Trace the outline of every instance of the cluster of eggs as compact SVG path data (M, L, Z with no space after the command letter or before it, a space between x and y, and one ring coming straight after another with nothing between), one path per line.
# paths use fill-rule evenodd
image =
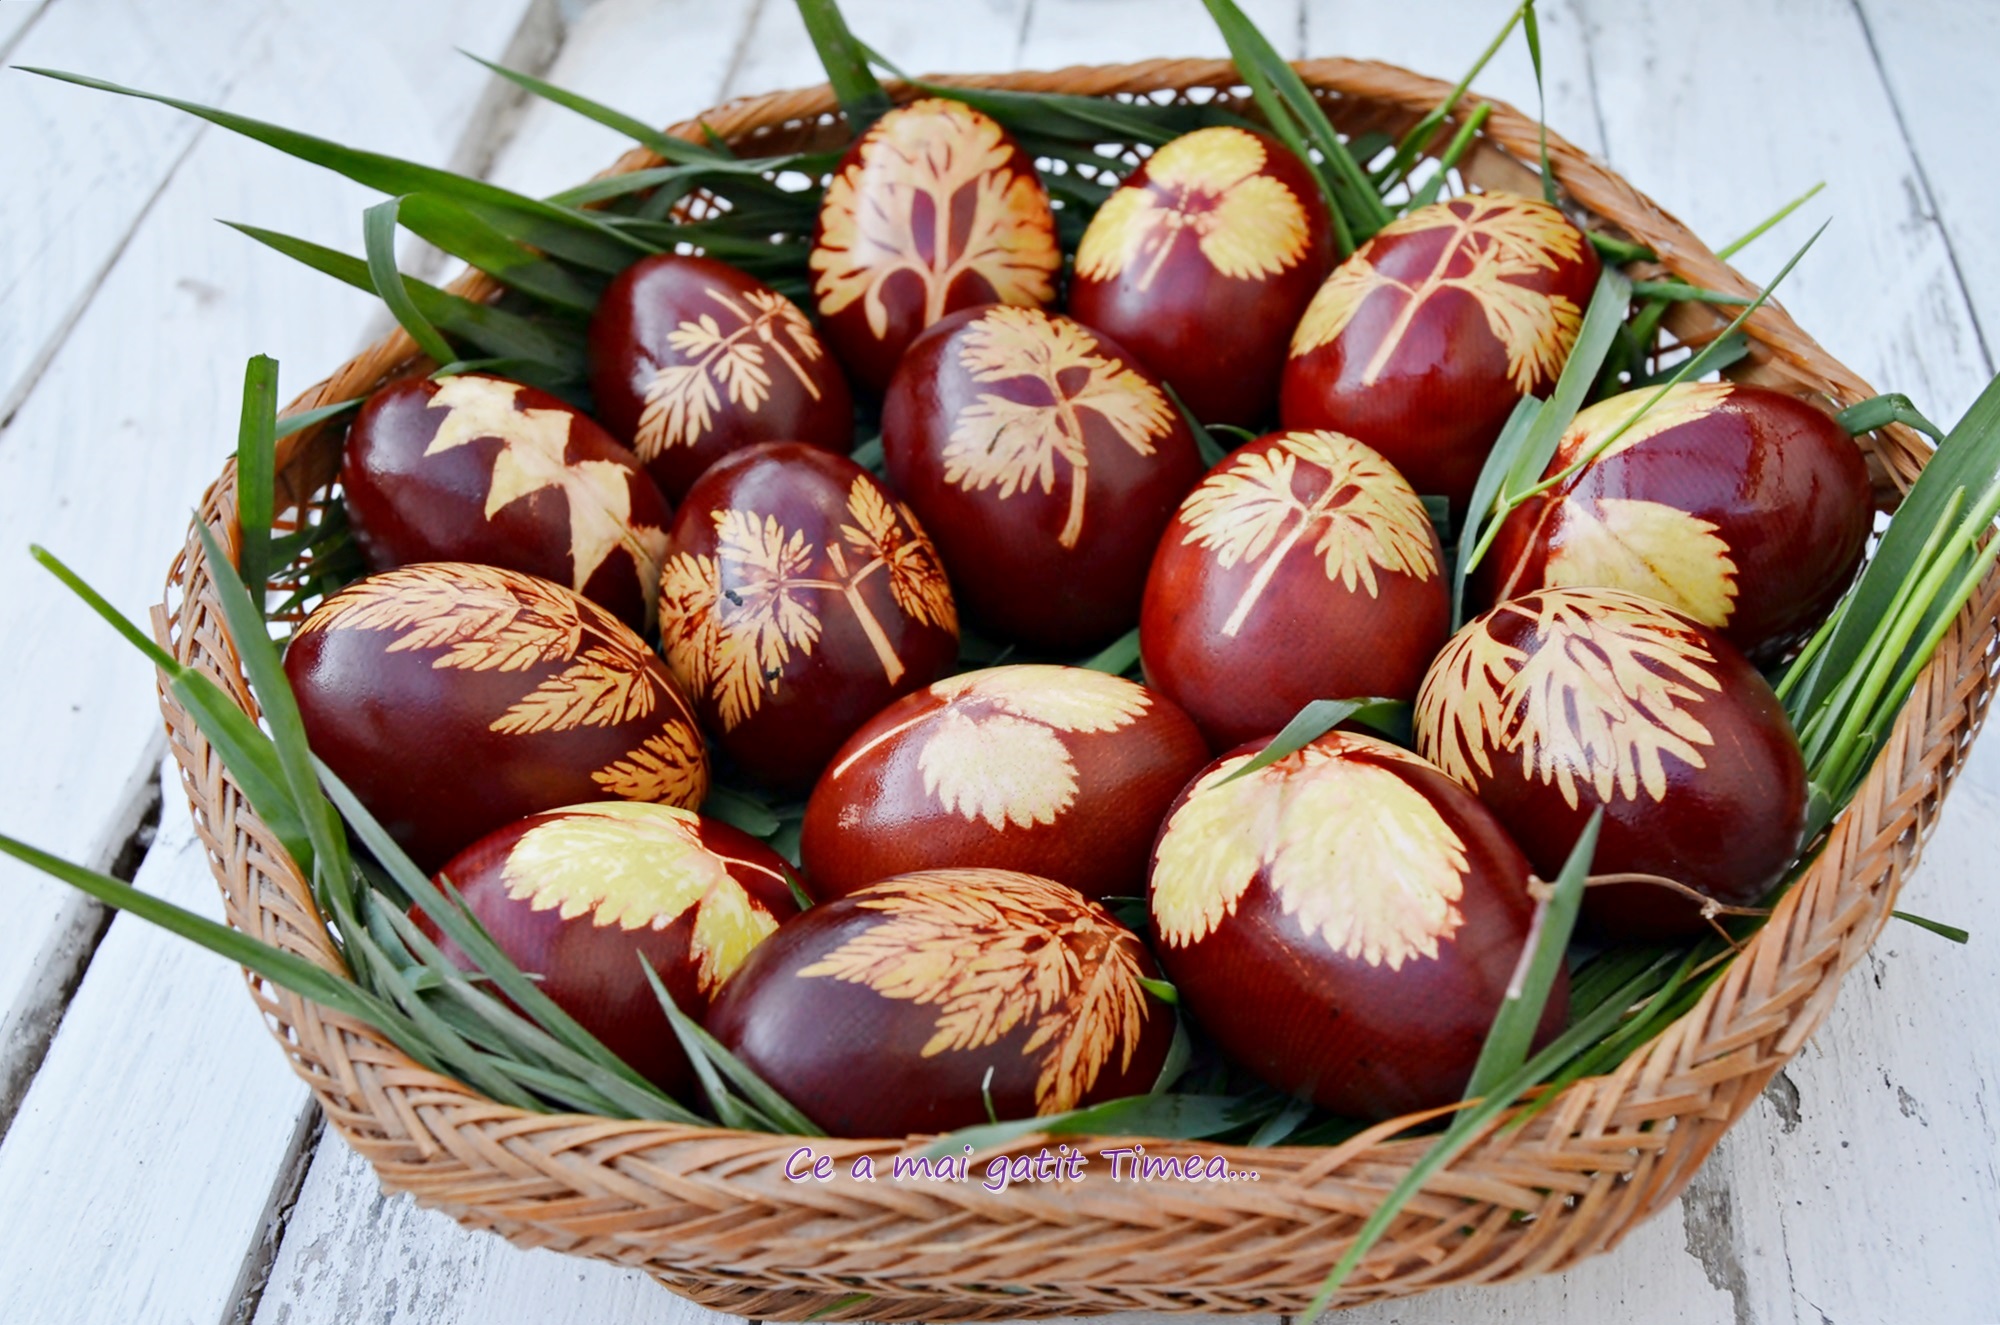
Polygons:
M1485 193L1414 208L1336 265L1330 221L1310 170L1267 134L1209 127L1159 147L1098 209L1075 252L1063 314L1056 217L1032 161L993 119L936 97L888 112L847 150L825 194L809 260L815 319L759 280L703 256L652 256L612 282L589 329L595 418L533 388L475 372L379 390L350 427L341 477L355 540L375 572L329 598L299 628L285 659L314 748L421 866L449 878L501 946L577 1019L646 1076L678 1092L692 1076L646 975L829 1133L886 1136L1064 1110L1152 1086L1173 1034L1158 975L1227 1055L1267 1082L1343 1114L1377 1117L1448 1102L1461 1092L1535 920L1531 876L1556 872L1592 811L1604 810L1599 873L1665 876L1727 905L1756 901L1796 854L1806 800L1802 762L1782 710L1756 669L1810 631L1854 573L1869 526L1868 480L1856 449L1823 412L1777 392L1725 383L1680 386L1642 413L1635 393L1580 413L1548 468L1549 486L1505 519L1473 589L1491 608L1452 636L1446 557L1421 492L1460 511L1512 406L1553 386L1599 274L1588 237L1547 202ZM1356 696L1415 702L1414 750L1338 730L1268 764L1250 757L1308 701ZM797 873L765 843L701 814L712 763L781 797L805 797ZM957 673L961 620L1038 658L1072 657L1137 627L1146 683L1041 661ZM1631 882L1590 890L1588 917L1608 936L1661 936L1702 923L1687 895ZM1183 407L1207 422L1276 427L1205 469ZM851 460L856 396L881 402L883 479ZM1150 944L1120 924L1105 903L1144 897ZM1542 1031L1566 1016L1560 981Z

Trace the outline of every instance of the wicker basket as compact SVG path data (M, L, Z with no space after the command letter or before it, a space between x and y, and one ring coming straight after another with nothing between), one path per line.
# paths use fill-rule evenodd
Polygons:
M816 1142L837 1161L834 1181L793 1183L783 1175L796 1138L518 1111L417 1066L371 1029L254 978L248 982L273 1031L343 1138L370 1160L385 1186L514 1241L643 1268L676 1292L711 1306L758 1318L973 1320L1115 1311L1299 1312L1371 1210L1429 1145L1424 1139L1392 1141L1393 1121L1335 1148L1222 1148L1231 1165L1260 1172L1260 1182L1169 1186L1112 1181L1101 1164L1081 1186L858 1182L845 1177L852 1158L869 1153L885 1173L898 1142ZM1578 1081L1521 1130L1487 1133L1427 1184L1351 1278L1339 1304L1559 1270L1608 1247L1675 1198L1719 1138L1826 1016L1840 982L1883 924L1982 718L2000 670L2000 571L1994 572L1946 637L1857 796L1804 879L1697 1006L1609 1076ZM306 886L185 711L162 689L169 739L233 924L334 970L340 962ZM1659 253L1664 268L1701 286L1742 291L1749 287L1674 219L1595 160L1551 135L1551 165L1572 205ZM255 710L192 531L153 619L161 643ZM1400 130L1445 96L1447 85L1381 64L1325 59L1298 66L1344 131ZM1161 62L954 80L969 85L1090 94L1238 96L1234 67L1222 61ZM1732 375L1844 405L1875 394L1772 305L1752 319L1753 353ZM835 144L845 136L825 87L738 101L702 117L725 138L760 154ZM329 501L341 444L338 426L295 434L278 454L278 523L296 527ZM1536 124L1498 104L1461 172L1481 186L1535 189ZM295 410L353 397L426 366L400 331L370 348L295 402ZM1910 484L1928 451L1916 434L1894 427L1863 440L1885 506ZM228 467L208 492L199 517L226 540L236 536L235 474ZM1680 344L1702 343L1721 328L1714 308L1682 304L1669 328ZM1215 1154L1218 1147L1154 1141L1151 1155ZM473 272L453 288L488 299L497 287ZM659 164L643 150L618 161L617 173Z

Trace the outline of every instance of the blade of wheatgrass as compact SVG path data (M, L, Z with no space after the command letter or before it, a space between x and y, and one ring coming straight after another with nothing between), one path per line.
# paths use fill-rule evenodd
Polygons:
M761 799L747 793L713 783L698 812L702 815L718 819L758 838L767 838L776 832L782 822Z
M273 441L277 440L355 409L365 403L366 397L357 397L352 399L278 417L274 422Z
M1122 675L1140 660L1140 640L1138 627L1133 627L1097 654L1079 664L1083 668L1115 675Z
M1825 181L1819 181L1746 232L1717 251L1716 257L1727 260L1791 215L1825 188Z
M1373 175L1384 193L1406 178L1422 151L1440 127L1457 108L1472 83L1496 55L1531 5L1525 2L1513 10L1503 26L1465 74L1447 95L1402 136L1390 161Z
M649 962L640 958L646 974L688 1056L699 1065L705 1060L714 1072L719 1072L768 1125L765 1129L796 1135L816 1137L827 1135L780 1093L773 1088L675 1004Z
M1634 282L1632 292L1635 297L1664 299L1669 302L1701 302L1721 305L1744 306L1752 302L1751 297L1699 287L1677 279Z
M1171 384L1163 382L1161 384L1183 419L1194 438L1199 453L1204 465L1211 467L1221 462L1229 452L1217 441L1210 430L1194 414Z
M863 47L849 28L835 0L796 0L797 8L853 134L858 137L892 106L891 100L872 71Z
M1246 1144L1254 1148L1281 1144L1297 1130L1311 1113L1313 1108L1312 1101L1294 1097L1287 1100L1280 1110L1262 1123Z
M1702 349L1704 357L1700 372L1720 371L1748 357L1749 339L1741 330L1717 338ZM1628 386L1627 390L1643 390L1677 383L1687 376L1680 371L1682 365L1675 365L1659 372L1635 377Z
M1900 393L1888 393L1861 401L1840 411L1834 418L1852 437L1898 423L1914 428L1941 444L1946 434L1919 411L1909 397Z
M1468 502L1465 518L1454 549L1450 626L1454 632L1463 624L1465 591L1476 555L1482 555L1506 513L1501 509L1502 495L1510 474L1531 468L1524 456L1527 446L1535 435L1534 424L1544 407L1543 401L1530 395L1518 400L1485 459Z
M1552 206L1557 202L1555 182L1549 161L1544 76L1538 17L1534 8L1534 0L1524 0L1522 16L1523 30L1535 80L1538 104L1537 118L1540 174L1544 200Z
M404 198L396 197L371 206L364 211L364 246L367 264L374 290L387 306L398 323L411 337L420 351L438 365L449 364L460 357L434 325L420 312L403 282L394 251L398 215Z
M1090 1134L1104 1137L1125 1136L1170 1139L1200 1139L1242 1125L1242 1097L1166 1093L1125 1097L1062 1113L964 1128L939 1137L918 1152L921 1157L933 1159L962 1155L967 1145L977 1152L1011 1144L1025 1136Z
M1891 915L1895 918L1938 935L1948 940L1961 945L1969 943L1970 935L1967 930L1900 910L1892 910Z
M708 145L693 143L666 133L634 117L529 74L505 66L460 48L459 52L501 77L535 95L631 138L666 161L681 164L725 161L731 159L728 154Z
M603 291L603 278L585 279L560 263L529 251L489 222L450 200L431 193L403 194L395 217L405 229L555 313L589 317L595 310Z
M1222 785L1259 771L1296 752L1341 724L1352 719L1380 729L1394 725L1408 709L1407 702L1377 697L1335 700L1323 699L1309 702L1256 754L1215 785Z
M260 616L266 611L268 581L272 570L271 527L274 516L274 473L277 360L259 354L246 361L237 450L238 561L244 581Z
M1489 118L1492 110L1491 104L1482 102L1470 112L1444 152L1438 159L1436 171L1412 197L1402 210L1406 213L1431 204L1438 199L1450 173L1464 157Z

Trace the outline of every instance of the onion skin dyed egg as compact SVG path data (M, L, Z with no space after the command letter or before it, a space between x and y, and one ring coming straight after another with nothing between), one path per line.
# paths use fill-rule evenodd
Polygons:
M1334 263L1333 236L1321 190L1304 164L1271 135L1238 127L1216 126L1195 131L1163 145L1117 189L1095 215L1080 241L1068 297L1068 310L1081 322L1115 338L1170 384L1197 419L1247 427L1273 415L1291 331Z
M886 388L904 351L919 332L952 311L990 302L1035 308L1052 303L1062 259L1049 199L1031 160L996 121L961 102L927 97L886 113L846 152L825 194L808 260L824 336L855 382L877 394Z
M1320 698L1413 698L1427 663L1448 635L1449 595L1438 538L1420 499L1381 456L1350 438L1327 432L1267 434L1220 461L1182 505L1159 544L1145 592L1139 639L1148 682L1187 711L1216 749L1277 732L1306 703Z
M635 632L597 605L553 583L503 569L465 563L422 563L364 578L326 600L301 624L283 659L312 749L349 787L423 870L434 871L454 853L513 820L564 806L613 799L696 806L709 785L706 753L690 707L658 658Z
M1174 1014L1140 984L1158 970L1142 943L1098 905L1051 881L1003 870L961 869L902 875L806 911L757 948L717 999L706 1026L715 1037L830 1136L893 1137L948 1131L989 1121L982 1087L989 1074L993 1114L1002 1120L1041 1116L1150 1090L1164 1064L1174 1031Z
M814 897L838 897L892 875L948 866L1003 868L1050 878L1094 899L1142 893L1151 845L1166 806L1208 758L1207 745L1191 721L1173 704L1132 681L1081 668L1030 664L987 669L947 678L884 709L851 737L819 780L807 808L801 839L802 859Z
M709 469L691 491L674 519L662 588L662 647L675 677L690 695L707 731L747 774L774 790L803 793L849 734L891 701L934 681L956 660L958 628L951 590L934 550L910 511L896 503L876 479L851 460L798 443L768 443L731 453Z
M933 532L961 606L970 618L993 635L1055 652L1077 651L1104 643L1134 625L1152 553L1177 506L1204 470L1193 435L1157 379L1119 346L1071 319L1034 309L991 305L950 315L915 340L898 370L883 407L883 448L889 479Z
M1248 745L1210 764L1169 811L1155 850L1149 894L1153 945L1187 1009L1232 1059L1280 1090L1307 1096L1336 1114L1380 1119L1460 1099L1530 934L1533 912L1528 862L1488 810L1434 767L1386 741L1336 731L1258 771L1230 780L1257 751ZM1555 983L1538 1029L1538 1043L1553 1037L1567 1018L1567 975Z
M694 1085L692 1070L641 964L651 964L679 1008L699 1022L720 988L756 946L799 910L786 882L784 861L750 835L682 808L629 802L601 802L558 809L510 824L460 852L439 873L455 886L498 947L560 1007L642 1075L671 1094L686 1094ZM469 970L474 963L421 911L411 912L417 924L454 964Z
M1538 200L1488 192L1422 206L1385 227L1335 270L1309 304L1292 338L1281 386L1280 421L1288 429L1331 429L1349 434L1382 452L1422 495L1445 495L1462 512L1488 452L1519 398L1550 391L1576 338L1601 266L1585 235L1555 208Z
M1720 382L1677 385L1572 478L1516 508L1503 523L1479 570L1486 603L1556 586L1603 586L1654 597L1710 626L1752 658L1773 659L1804 637L1832 608L1859 568L1874 515L1869 478L1860 450L1838 424L1812 405L1766 388ZM1602 402L1578 414L1543 475L1553 479L1627 424L1654 392L1637 390Z
M1808 792L1803 758L1782 707L1761 675L1716 632L1654 600L1609 589L1555 588L1505 602L1468 623L1443 650L1427 676L1413 716L1417 750L1488 804L1543 877L1554 878L1596 807L1605 810L1592 875L1640 873L1670 878L1727 906L1754 906L1781 877L1802 844ZM1589 887L1583 917L1612 938L1654 938L1705 931L1698 904L1676 891L1643 882Z
M541 390L488 375L466 374L439 380L408 378L377 390L360 409L346 439L340 480L354 538L371 570L379 571L422 561L468 561L499 566L567 585L642 632L653 624L670 511L658 488L629 451L587 416Z
M846 380L805 316L789 299L740 270L703 256L668 254L644 258L626 269L610 284L589 326L591 384L597 412L607 428L630 444L669 498L678 502L705 468L727 452L761 442L791 439L844 455L853 445L853 406Z

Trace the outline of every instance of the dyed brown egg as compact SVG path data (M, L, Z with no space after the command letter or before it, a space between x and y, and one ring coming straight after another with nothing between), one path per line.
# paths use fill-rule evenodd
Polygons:
M1460 1099L1529 936L1534 911L1527 859L1478 800L1414 755L1381 740L1335 732L1254 773L1230 780L1255 752L1248 746L1215 762L1182 794L1162 828L1154 856L1149 898L1154 945L1187 1010L1234 1060L1279 1089L1307 1096L1336 1114L1379 1119ZM1553 988L1539 1028L1544 1040L1560 1029L1567 1016L1567 977Z
M1859 449L1837 422L1807 403L1766 388L1721 382L1678 385L1642 416L1637 411L1655 392L1638 390L1604 401L1578 414L1543 476L1552 478L1595 450L1598 456L1565 482L1519 507L1504 521L1480 571L1484 601L1491 602L1555 586L1600 586L1622 589L1661 601L1712 627L1753 658L1780 654L1828 613L1857 571L1872 524L1871 484Z
M706 1025L716 1037L829 1135L891 1138L987 1123L987 1097L1000 1120L1041 1116L1150 1090L1165 1062L1175 1018L1140 982L1158 973L1142 942L1097 905L1049 880L1002 870L964 869L907 874L811 909L760 945L718 997Z
M685 1095L694 1085L690 1065L643 969L649 963L682 1011L701 1021L720 988L758 944L798 911L780 857L753 837L688 810L655 804L606 802L568 807L525 819L486 836L454 857L439 873L453 884L499 948L559 1006L633 1068L671 1094ZM472 961L420 910L412 916L453 963L468 969Z
M962 609L989 634L1054 651L1078 651L1114 638L1135 623L1153 547L1203 467L1193 436L1157 379L1116 344L1068 318L1033 309L991 305L944 318L913 343L891 386L883 413L883 446L889 480L933 531Z
M1050 202L1031 160L994 119L958 101L930 97L887 112L843 156L821 206L809 262L823 332L853 380L877 393L885 389L904 351L918 333L951 311L986 303L1041 307L1054 299L1061 259Z
M706 467L732 450L764 441L796 440L844 455L853 447L853 404L845 379L803 313L792 302L748 274L701 256L669 254L643 258L611 282L589 326L591 383L598 416L613 433L627 439L668 497L678 502Z
M931 683L956 657L958 628L952 593L935 552L914 517L853 461L798 443L769 443L730 453L697 482L674 520L661 595L662 646L674 675L686 689L712 738L753 778L778 790L803 792L848 735L893 699Z
M422 563L364 578L323 602L301 625L283 659L312 747L425 871L435 870L455 852L514 820L563 806L614 799L698 806L708 787L707 759L693 715L667 670L639 636L599 606L555 584L499 568L463 563Z
M1218 126L1194 131L1161 146L1098 210L1080 241L1067 307L1078 320L1115 338L1170 384L1198 419L1242 426L1260 424L1273 414L1291 331L1334 262L1333 238L1323 197L1309 169L1274 137L1240 127Z
M347 436L340 479L355 540L371 569L384 570L419 561L470 561L499 566L568 585L640 630L651 629L670 511L659 490L628 451L588 417L543 391L488 375L467 374L439 380L407 379L379 389L361 408Z
M1778 881L1800 847L1808 795L1803 760L1785 713L1767 683L1739 652L1708 628L1659 602L1615 589L1554 588L1503 603L1467 624L1442 651L1427 677L1414 714L1417 750L1488 804L1544 878L1559 871L1594 808L1605 813L1592 874L1640 873L1672 879L1726 905L1752 906ZM1616 938L1664 936L1703 930L1699 905L1676 891L1645 882L1591 886L1584 901L1584 916Z
M1280 418L1286 428L1330 428L1352 435L1383 453L1420 493L1445 495L1462 511L1492 444L1519 398L1550 391L1571 349L1600 271L1599 260L1584 234L1555 208L1541 201L1496 193L1465 196L1425 206L1386 226L1334 271L1309 304L1292 338L1281 387Z
M1307 701L1324 698L1413 698L1426 666L1449 632L1449 597L1438 538L1419 497L1381 456L1352 439L1330 431L1271 434L1244 446L1219 463L1184 502L1160 542L1145 591L1140 639L1148 682L1188 711L1216 749L1277 732Z
M895 874L948 866L1003 868L1050 878L1094 899L1142 893L1151 843L1167 805L1208 758L1207 745L1190 720L1173 704L1134 682L1082 668L1016 664L954 676L896 702L870 720L843 746L814 789L804 820L800 851L814 896L838 897Z

